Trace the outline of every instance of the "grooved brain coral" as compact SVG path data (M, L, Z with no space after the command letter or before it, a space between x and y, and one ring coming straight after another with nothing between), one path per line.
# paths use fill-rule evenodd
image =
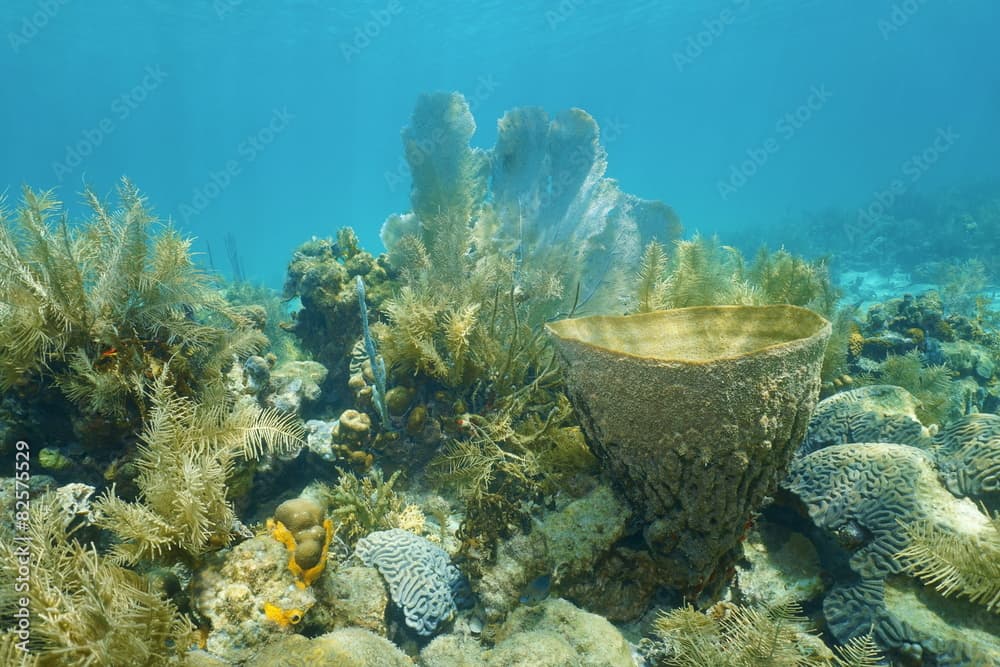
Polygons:
M930 455L914 447L885 443L859 443L827 447L797 459L783 485L802 500L816 525L834 534L845 548L854 550L850 558L851 568L863 577L877 577L900 572L901 566L893 556L907 545L905 534L899 527L900 522L912 523L925 518L932 507L945 508L958 501L940 485Z
M903 388L890 385L872 385L836 394L825 399L818 404L811 418L805 438L796 455L802 456L828 446L862 442L886 442L911 445L926 449L930 443L928 430L916 418L917 400Z
M952 422L934 438L935 451L941 476L948 489L955 494L977 498L984 494L1000 492L1000 415L981 413L964 416Z
M355 553L368 567L376 567L388 583L392 600L404 613L406 624L422 636L432 635L441 623L451 619L456 610L456 601L461 598L467 584L463 576L445 551L426 539L399 528L371 533L357 543Z

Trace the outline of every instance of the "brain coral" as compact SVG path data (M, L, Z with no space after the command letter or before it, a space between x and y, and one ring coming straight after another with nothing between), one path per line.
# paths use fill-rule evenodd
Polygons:
M872 385L833 395L818 404L810 420L806 436L797 453L801 456L828 446L861 442L887 442L911 445L924 448L929 445L928 430L918 421L915 412L918 401L903 388L890 385Z
M404 530L396 528L372 533L357 542L355 553L368 567L376 567L388 583L392 600L404 613L406 624L421 635L432 635L441 623L451 619L456 610L456 602L462 601L467 584L461 572L452 564L447 552L426 539Z
M926 518L932 504L942 507L958 502L938 481L931 456L919 449L905 445L882 443L858 443L826 447L795 460L784 485L804 503L814 523L836 536L842 545L853 551L849 561L853 570L866 578L900 572L901 566L892 556L906 546L905 534L899 527L899 521L913 522Z
M995 615L961 601L940 598L910 579L892 578L886 581L879 579L868 579L837 585L824 600L823 609L831 634L840 641L863 635L872 630L877 643L888 649L898 661L891 664L913 664L958 667L973 665L984 667L1000 667L1000 622Z
M978 498L984 494L1000 492L1000 415L980 413L961 417L948 425L934 438L935 452L942 479L950 491L958 495Z
M848 563L859 579L843 578L824 599L824 611L830 631L842 643L873 628L877 642L910 664L996 664L966 657L982 655L980 646L990 644L973 633L972 614L976 606L964 602L927 596L918 600L909 594L894 595L909 580L899 556L910 545L911 533L903 526L928 525L957 541L979 541L990 526L989 517L979 511L971 500L955 498L941 483L931 453L907 445L884 443L858 443L826 447L795 459L784 486L801 499L815 525L834 537L845 551ZM944 624L957 628L955 636L944 640L942 629L922 622L933 616L942 616L945 609L956 609Z

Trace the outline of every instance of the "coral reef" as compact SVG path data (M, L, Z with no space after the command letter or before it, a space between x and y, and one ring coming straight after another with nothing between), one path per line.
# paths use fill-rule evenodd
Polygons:
M84 195L93 217L79 226L56 220L60 205L51 192L38 193L26 188L16 221L0 213L0 304L0 389L23 388L40 379L51 382L83 411L134 423L145 409L145 386L169 360L178 386L186 395L220 388L223 368L232 362L233 355L246 356L266 344L265 336L211 287L210 277L193 263L189 241L167 226L159 227L136 188L125 179L118 190L119 208L111 210L89 188Z
M906 388L919 400L917 414L927 423L940 423L969 412L996 412L1000 407L1000 374L997 362L1000 358L1000 342L996 326L989 323L989 311L985 309L974 317L947 310L938 292L930 291L916 297L909 295L872 305L856 329L854 346L849 365L852 374L862 383L895 384Z
M302 414L303 404L312 404L319 400L327 374L327 369L319 363L312 361L287 361L276 365L268 374L268 381L267 389L271 391L265 396L264 404L285 413Z
M613 474L616 483L637 510L644 527L644 537L653 552L666 584L697 594L708 583L724 581L752 513L776 486L803 435L819 390L819 371L831 325L813 312L793 306L713 306L664 311L621 317L590 317L547 324L566 369L569 389L591 445Z
M870 385L836 394L819 402L811 417L805 437L796 454L801 456L828 446L856 442L888 442L910 445L928 450L931 445L931 432L917 418L918 400L902 387L891 385Z
M52 193L25 189L16 211L0 210L0 455L14 438L32 441L31 518L14 533L0 522L0 612L9 615L30 601L31 656L20 651L18 625L0 630L0 665L390 665L461 666L803 665L838 666L896 665L1000 665L1000 416L1000 312L987 289L997 258L962 245L949 260L918 265L915 245L896 228L931 220L906 197L864 235L870 260L896 259L940 289L862 307L840 305L828 256L807 260L782 247L749 255L708 235L682 239L679 218L667 205L625 193L610 177L598 123L583 110L513 109L500 118L493 148L472 147L476 124L467 100L455 92L421 95L401 138L412 177L409 211L384 220L382 257L365 252L351 227L301 245L290 261L282 297L245 280L233 239L227 239L235 282L225 285L194 262L190 240L156 219L135 186L123 179L114 206L85 190L88 219L70 222ZM968 193L935 207L944 216L923 240L961 232L988 250L1000 207ZM23 481L0 479L0 509L22 502ZM838 234L824 248L846 257ZM830 638L823 644L805 614Z
M386 615L389 599L382 577L375 568L339 565L336 570L330 571L316 583L313 588L318 602L303 621L303 631L310 633L344 627L356 627L365 629L381 636L387 636Z
M315 665L335 665L342 667L412 667L413 663L407 656L388 640L362 628L344 628L310 639L297 635L293 635L268 645L246 663L246 667L269 667L280 664L284 667L311 667Z
M112 549L119 562L134 564L142 559L159 560L166 558L195 559L208 551L227 545L231 540L236 518L228 496L227 484L239 460L254 460L266 453L290 449L301 444L301 425L294 416L260 409L245 403L229 405L224 401L201 403L178 395L171 384L172 369L167 367L153 383L149 418L140 437L141 444L135 465L139 472L136 482L140 495L139 502L128 502L116 496L111 488L94 505L94 523L113 532L120 540Z
M361 276L367 285L367 299L370 307L379 308L389 292L390 273L384 257L375 258L359 248L357 238L349 227L338 231L336 240L314 238L297 248L289 265L284 290L284 298L288 300L298 298L302 307L292 313L292 322L283 326L298 338L305 350L311 353L314 360L329 369L328 382L346 381L352 346L361 334L356 278Z
M380 468L373 468L361 477L341 469L338 483L333 487L323 484L316 485L314 493L330 510L336 523L337 538L350 547L355 546L358 540L376 531L399 528L419 534L424 522L423 512L415 505L406 503L404 497L393 489L402 473L398 471L385 480Z
M240 543L231 549L210 554L196 573L192 584L194 607L206 626L205 649L212 654L230 661L241 661L250 658L264 645L294 631L297 625L308 620L318 597L314 588L301 588L291 585L293 578L287 569L288 557L283 545L269 536L261 535ZM293 622L292 611L298 611L298 620Z
M743 557L736 567L735 587L742 603L752 608L764 608L775 600L789 600L803 605L825 592L819 555L815 547L806 537L777 524L761 521L748 535L744 543Z
M466 602L468 584L461 572L453 565L447 553L426 539L404 530L396 528L372 533L358 541L355 552L358 558L367 565L376 567L388 583L392 601L404 614L406 624L420 635L427 636L437 632L441 624L452 619L459 604Z
M575 589L577 595L593 595L593 588L602 586L602 581L593 575L598 559L625 535L631 511L607 486L599 486L588 494L573 500L561 508L538 517L530 532L518 535L502 543L497 550L496 561L485 568L475 587L487 624L498 625L518 604L523 588L538 576L549 575L556 589ZM496 627L487 627L483 634L492 635Z
M330 421L317 420L313 419L306 422L306 447L326 461L347 463L351 468L364 472L371 468L374 458L372 452L366 451L371 441L372 424L368 415L353 409L349 409L342 412L338 419Z
M322 573L326 564L327 554L333 535L332 521L324 517L322 508L315 502L307 498L299 497L284 502L276 508L274 518L268 521L267 525L273 537L286 546L290 553L289 569L296 577L298 586L304 588L312 584Z
M955 498L940 482L932 453L908 445L885 443L857 443L825 447L795 460L784 485L802 501L814 522L829 537L823 548L826 558L846 564L855 577L840 577L823 601L824 613L832 634L842 642L872 629L876 640L887 652L900 659L935 659L945 664L994 664L976 661L976 657L997 650L977 631L994 632L1000 629L995 620L984 620L969 604L927 596L904 596L909 602L895 609L889 594L907 586L899 577L911 570L945 590L988 603L993 593L980 585L978 577L964 578L970 562L946 561L972 547L983 559L978 572L988 573L990 553L996 554L996 531L989 517L978 510L970 500ZM932 616L945 617L955 630L942 635L940 626L927 625L922 620ZM954 544L950 554L939 548L944 540ZM962 569L952 570L947 566L958 564Z
M578 665L582 667L631 667L635 664L628 644L615 627L599 616L584 611L561 599L548 599L533 607L523 607L515 611L499 630L497 644L487 649L471 638L455 634L444 635L435 639L420 652L420 663L426 667L455 667L471 665L483 665L487 667L505 667L509 665L533 665L539 667L562 667L566 665Z
M190 624L178 612L175 606L161 597L148 580L99 554L93 545L77 541L67 527L75 517L66 513L63 500L54 493L31 498L26 531L15 539L6 521L0 527L0 608L6 618L15 620L15 627L4 629L0 655L13 644L24 639L40 665L162 665L178 659L189 644ZM22 624L12 615L25 606L17 601L22 595L27 598L30 615ZM17 626L31 629L18 639ZM2 664L17 665L18 661L13 660Z
M1000 490L1000 415L979 413L964 416L946 425L934 438L934 452L941 478L950 491L956 495L969 497L985 503L992 509L997 510Z
M658 665L680 667L701 667L708 665L727 667L787 666L870 667L880 664L881 657L870 636L852 640L834 654L818 637L807 630L807 619L801 615L801 609L794 603L784 599L762 607L744 607L720 602L704 613L687 606L660 615L654 623L655 641L646 640L643 647L647 659Z

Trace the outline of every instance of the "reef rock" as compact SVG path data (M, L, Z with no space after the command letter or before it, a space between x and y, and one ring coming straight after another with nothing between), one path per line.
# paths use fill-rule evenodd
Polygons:
M261 534L230 549L210 556L207 564L197 572L194 583L195 604L199 614L212 624L206 642L206 650L213 655L235 662L247 660L265 645L291 632L296 624L302 620L317 600L313 590L296 587L287 566L289 558L284 545L269 536Z
M535 667L563 667L567 665L582 667L634 667L629 644L616 628L604 618L581 610L565 600L554 598L543 601L539 605L521 607L512 614L499 630L495 646L488 650L470 637L455 635L446 635L434 640L421 653L421 663L427 667L454 667L474 665L489 667L507 667L511 665L531 665Z

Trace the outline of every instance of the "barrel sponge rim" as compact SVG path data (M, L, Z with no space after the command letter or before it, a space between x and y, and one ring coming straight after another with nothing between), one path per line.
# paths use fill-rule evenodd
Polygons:
M597 352L649 362L696 366L759 355L785 351L828 337L832 329L830 322L812 310L793 305L778 304L761 306L739 305L698 306L629 315L599 315L555 321L545 324L547 332L563 346L579 346Z

